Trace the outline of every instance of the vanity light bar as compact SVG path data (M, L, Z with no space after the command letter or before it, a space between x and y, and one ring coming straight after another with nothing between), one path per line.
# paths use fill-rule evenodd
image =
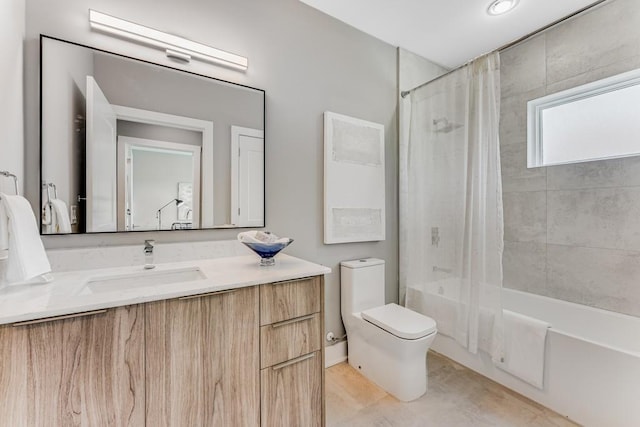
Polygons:
M169 57L178 57L182 60L188 62L190 57L211 63L241 70L247 70L249 62L247 58L177 36L169 34L99 12L89 9L89 21L92 29L97 30L165 50Z

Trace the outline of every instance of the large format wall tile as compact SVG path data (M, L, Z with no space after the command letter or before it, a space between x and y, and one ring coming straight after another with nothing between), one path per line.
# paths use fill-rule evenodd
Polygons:
M602 67L591 69L581 74L575 75L560 81L548 84L546 88L546 94L551 94L600 80L626 72L634 70L640 67L640 52L637 55L629 58L625 58L619 61Z
M547 189L552 190L619 187L628 186L640 186L640 156L624 158L572 164L566 165L552 166L547 168Z
M513 94L520 94L545 85L545 73L546 69L545 56L545 35L541 35L526 41L507 50L501 54L501 67L500 71L501 91L503 97L511 96Z
M577 246L603 248L631 250L640 250L640 187L595 189L568 191L549 191L547 199L548 207L548 243Z
M535 172L521 176L513 176L503 177L502 183L503 193L524 192L544 191L546 182L546 175L544 169L533 169Z
M526 242L505 242L503 258L503 286L507 288L515 289L544 295L546 290L546 246L544 243Z
M502 184L503 192L545 191L546 187L546 168L527 168L527 148L526 141L520 142L522 143L505 145L500 147L501 157Z
M640 316L640 252L548 245L547 253L548 275L548 296L617 312Z
M595 81L640 67L640 8L637 0L614 0L565 22L504 52L501 56L501 100L500 137L505 229L505 248L503 258L504 286L547 296L640 316L640 251L640 227L640 157L628 158L531 169L526 168L527 101Z
M638 55L638 47L640 43L640 10L636 0L618 0L610 2L583 15L568 21L546 32L546 57L547 73L546 80L548 84L561 81L576 75L630 58Z
M500 119L500 130L499 134L501 146L526 141L527 137L527 102L545 95L545 88L541 87L523 93L501 98Z
M504 216L504 235L505 241L524 242L535 242L544 243L546 240L546 194L543 190L539 192L527 192L507 193L503 194Z

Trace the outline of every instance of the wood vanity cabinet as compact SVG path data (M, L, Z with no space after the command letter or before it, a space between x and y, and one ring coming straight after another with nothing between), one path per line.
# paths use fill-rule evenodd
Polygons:
M207 426L324 426L323 276L309 278L108 309L9 325L0 325L0 426Z
M324 300L323 277L312 277L304 279L267 284L260 287L261 335L261 427L294 426L321 426L325 425L324 412L324 353L322 349L324 330L323 304Z
M145 422L144 336L143 307L138 304L59 318L55 320L38 321L0 326L0 426L14 427L25 426L143 426Z
M146 411L147 426L259 426L259 348L258 287L249 287L202 296L190 296L185 298L153 302L145 305L146 363L147 406Z

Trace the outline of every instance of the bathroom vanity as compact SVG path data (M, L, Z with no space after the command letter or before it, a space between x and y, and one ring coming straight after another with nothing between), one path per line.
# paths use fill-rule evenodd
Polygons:
M280 254L276 267L260 268L254 255L161 265L149 272L161 285L118 288L123 280L148 281L141 266L59 273L53 283L3 290L0 302L0 426L46 425L213 426L260 426L324 425L324 358L322 349L324 321L324 274L330 272L329 268ZM176 274L183 271L199 272L203 277ZM167 274L185 282L167 282Z

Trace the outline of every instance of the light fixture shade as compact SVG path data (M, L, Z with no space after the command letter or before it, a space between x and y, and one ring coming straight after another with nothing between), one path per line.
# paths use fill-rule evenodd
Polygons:
M247 58L177 36L169 34L99 12L89 9L89 21L92 28L104 32L164 50L170 54L170 58L179 56L181 60L187 61L192 58L215 64L242 70L246 70L249 66Z
M514 9L518 5L519 0L494 0L487 9L487 13L494 16L503 14L508 12Z

